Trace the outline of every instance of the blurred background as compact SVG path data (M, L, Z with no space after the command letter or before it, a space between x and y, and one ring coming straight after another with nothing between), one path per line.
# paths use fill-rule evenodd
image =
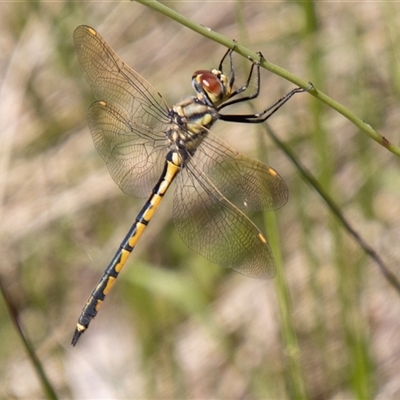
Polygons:
M290 201L263 228L261 215L254 218L278 248L278 279L261 282L215 266L188 248L180 239L171 221L173 189L160 207L98 315L74 349L69 344L81 309L145 200L124 195L115 184L93 146L86 120L86 111L94 98L82 75L73 49L72 34L77 25L86 24L96 28L122 59L154 85L171 105L192 94L191 73L217 66L226 49L138 3L53 1L0 3L0 253L0 279L7 292L8 301L35 350L46 375L58 397L71 399L186 398L225 398L394 399L400 397L400 297L360 247L340 226L315 190L307 184L285 154L272 143L261 126L217 122L212 131L246 155L262 160L277 169L289 187ZM177 2L167 3L187 17L264 54L266 59L313 83L396 144L400 143L400 68L400 5L390 2ZM342 116L305 93L296 96L268 121L271 127L329 193L355 228L400 278L400 164L398 158L366 136ZM26 399L47 397L2 299L0 303L0 398ZM268 106L292 88L292 84L262 69L262 94L252 103L258 111ZM236 55L238 82L244 82L251 63Z

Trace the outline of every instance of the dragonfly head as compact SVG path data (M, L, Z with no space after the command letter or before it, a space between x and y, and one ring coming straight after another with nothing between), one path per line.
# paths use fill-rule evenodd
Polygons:
M232 92L232 88L226 75L224 75L220 70L214 69L210 71L208 70L199 70L195 72L192 76L192 84L198 95L201 100L204 100L212 106L218 106L229 98Z

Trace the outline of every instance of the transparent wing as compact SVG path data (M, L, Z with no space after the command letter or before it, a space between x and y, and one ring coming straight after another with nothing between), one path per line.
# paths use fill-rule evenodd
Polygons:
M76 28L73 37L76 51L81 68L85 77L92 89L96 99L105 101L117 109L130 122L136 122L162 131L158 124L168 123L168 107L158 92L142 77L125 64L111 48L93 28L83 25Z
M220 193L236 206L242 209L255 210L273 210L281 207L287 202L288 196L288 190L286 184L275 170L258 161L245 156L239 153L224 142L209 132L198 148L194 156L192 162L196 164L196 168L208 176L210 180Z
M275 270L273 254L265 238L256 226L236 207L223 196L206 176L193 159L188 162L182 172L178 175L173 207L174 221L179 234L187 245L211 261L222 266L232 268L238 272L252 277L263 278L273 277Z
M88 111L88 121L94 144L98 152L106 163L111 176L123 192L140 197L147 197L158 179L163 169L166 141L165 135L160 139L153 129L146 126L135 124L129 121L114 108L103 101L97 101L91 105Z
M79 62L84 75L93 90L95 97L101 101L95 102L88 111L89 126L96 149L107 164L112 177L124 193L143 197L147 197L162 171L162 163L161 156L166 153L162 150L167 144L165 133L166 125L169 121L167 107L160 94L138 74L125 64L95 30L87 26L79 26L74 33L74 42Z

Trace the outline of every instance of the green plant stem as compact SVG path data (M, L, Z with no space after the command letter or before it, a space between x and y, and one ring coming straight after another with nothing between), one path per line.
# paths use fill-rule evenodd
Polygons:
M280 252L281 246L279 242L277 220L276 215L271 212L264 212L264 218L265 222L268 227L268 238L275 257L277 268L276 276L274 281L276 290L282 339L285 350L285 359L287 366L287 371L286 378L289 394L289 398L293 398L299 400L308 398L306 392L300 359L300 350L297 338L292 312L292 306L290 296L289 288L283 265L282 253Z
M194 31L215 42L232 49L237 53L251 60L259 60L259 54L250 50L231 39L214 31L210 28L194 22L168 7L155 0L135 0L135 1L161 13ZM400 148L389 141L386 137L381 135L368 124L355 115L347 108L314 87L308 92L319 100L338 112L359 128L362 132L400 158ZM301 79L282 68L264 59L260 60L261 67L291 82L296 85L305 89L310 87L310 82Z
M11 319L18 333L18 335L21 339L24 347L27 353L28 357L31 362L39 380L41 384L47 399L52 400L57 400L58 398L54 388L47 375L45 371L42 363L37 355L34 347L25 332L19 321L19 313L7 291L4 285L2 280L0 278L0 291L5 299L5 303L9 313Z

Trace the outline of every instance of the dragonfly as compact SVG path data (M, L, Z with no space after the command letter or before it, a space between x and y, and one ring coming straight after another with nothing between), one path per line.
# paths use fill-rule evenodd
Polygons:
M192 85L196 94L169 108L160 93L140 75L123 62L95 29L83 25L76 28L73 35L74 43L80 67L97 100L89 107L87 119L95 147L107 165L110 175L122 191L130 195L148 198L82 310L71 342L74 347L95 316L172 182L176 182L173 203L173 219L179 235L188 246L215 264L231 268L244 275L259 278L272 278L275 272L274 258L266 237L243 212L247 210L274 210L283 206L288 200L288 188L276 170L256 160L241 154L213 134L209 129L218 120L246 123L263 123L295 94L307 90L297 86L271 106L256 114L231 114L220 112L226 107L256 98L260 90L260 63L253 60L246 83L236 88L232 54L235 49L227 49L217 69L195 71L192 76Z

